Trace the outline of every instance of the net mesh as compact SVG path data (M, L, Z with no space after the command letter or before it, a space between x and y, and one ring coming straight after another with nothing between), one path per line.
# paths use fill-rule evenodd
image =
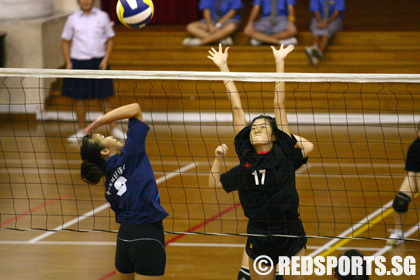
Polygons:
M135 102L141 105L145 121L151 128L146 143L147 153L154 169L162 204L170 215L164 222L166 232L179 233L246 235L247 219L243 213L237 193L228 194L222 190L208 187L209 171L214 158L214 149L223 142L231 148L223 170L227 170L239 164L233 145L234 135L230 105L222 80L235 80L240 94L247 121L260 114L273 115L273 99L274 81L286 80L286 108L292 133L302 136L314 143L315 149L306 165L296 172L297 187L300 199L300 214L308 237L329 237L382 239L387 237L389 229L394 228L392 201L406 175L404 168L404 159L409 146L417 136L420 84L420 75L396 75L237 73L195 72L95 71L3 69L1 74L0 97L1 120L0 125L0 173L0 229L56 231L61 230L115 232L118 228L113 214L105 200L103 182L93 187L81 181L79 145L67 143L67 137L77 131L76 118L71 101L60 96L60 86L64 77L97 78L113 78L116 95L111 100L112 108ZM418 240L419 207L413 198L406 227L417 227L410 239ZM88 119L93 120L103 112L94 99L87 104ZM98 131L106 135L110 132L104 126ZM126 130L127 124L122 122L117 124Z

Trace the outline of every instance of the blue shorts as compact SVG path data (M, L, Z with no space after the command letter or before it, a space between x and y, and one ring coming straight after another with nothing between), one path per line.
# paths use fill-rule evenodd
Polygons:
M238 27L240 22L240 20L232 18L227 20L222 24L222 28L226 26L228 23L232 23L236 24L236 27ZM201 19L199 22L207 26L207 23L205 19ZM217 24L216 23L216 21L212 20L213 25Z
M288 17L284 16L278 16L276 19L276 23L272 24L271 18L272 17L268 16L267 17L263 17L259 20L255 22L253 27L259 32L270 36L271 35L279 33L283 31L288 28L289 22Z
M323 29L319 28L318 25L317 20L313 17L310 25L310 29L313 35L318 36L325 36L330 38L337 32L343 29L343 23L341 18L336 19L330 23L329 23L327 27Z

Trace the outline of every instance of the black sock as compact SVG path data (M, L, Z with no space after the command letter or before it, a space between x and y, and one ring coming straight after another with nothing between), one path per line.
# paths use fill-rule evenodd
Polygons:
M282 275L279 275L279 273L277 270L276 273L275 280L283 280L284 279Z
M238 278L236 279L241 280L251 280L250 276L250 272L248 268L244 267L241 267L240 271L239 269Z

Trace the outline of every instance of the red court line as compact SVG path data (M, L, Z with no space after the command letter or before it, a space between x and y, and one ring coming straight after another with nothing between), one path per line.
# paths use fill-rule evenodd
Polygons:
M192 232L205 225L211 222L229 212L233 210L241 205L242 204L238 203L224 210L197 225L191 228L186 231L187 233ZM172 243L187 235L188 234L180 234L165 242L166 247L167 246ZM96 280L105 280L115 275L116 271L115 270Z
M187 233L192 232L201 227L207 224L229 212L241 205L242 204L238 203L222 211L208 219L201 223L191 228L186 231ZM166 247L167 246L172 243L176 241L186 235L187 234L180 234L165 242Z
M8 224L22 217L32 213L42 208L46 207L46 206L55 202L67 196L68 195L63 195L61 196L60 196L45 202L25 212L14 217L9 219L2 223L0 223L0 228L7 224Z
M104 280L109 278L115 275L116 273L115 269L114 271L113 271L102 277L97 280Z

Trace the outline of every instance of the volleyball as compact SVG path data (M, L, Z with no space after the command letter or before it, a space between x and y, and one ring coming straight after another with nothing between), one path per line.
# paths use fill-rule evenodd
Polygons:
M152 0L119 0L116 7L116 12L119 19L122 24L129 28L141 28L145 26L152 18L154 13L154 6Z

